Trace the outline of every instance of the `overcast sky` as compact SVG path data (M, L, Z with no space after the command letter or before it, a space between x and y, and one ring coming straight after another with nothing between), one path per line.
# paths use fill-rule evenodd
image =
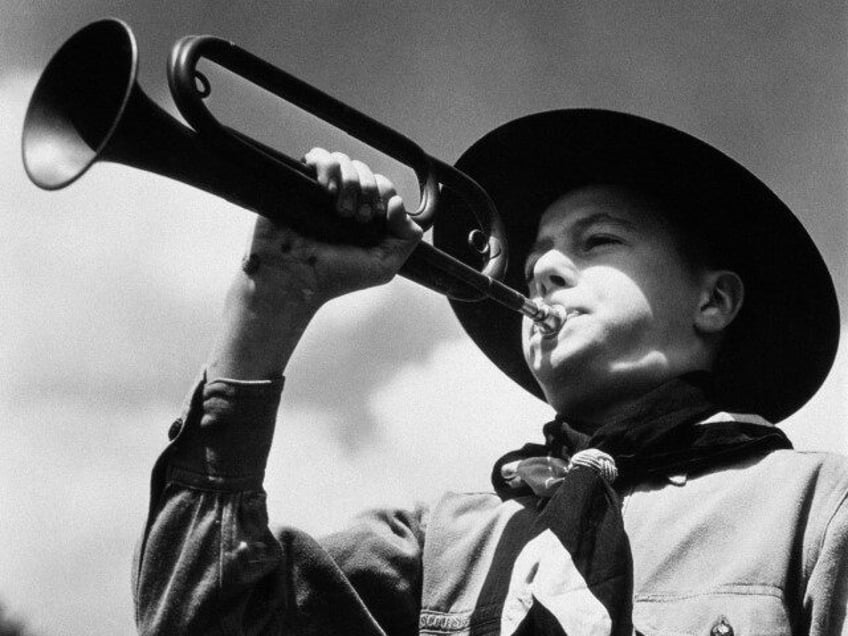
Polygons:
M47 194L28 183L20 163L19 137L26 104L40 69L63 40L91 20L109 15L127 20L139 39L142 88L173 113L163 68L171 44L182 35L205 32L228 38L405 133L442 160L453 161L474 141L497 125L531 112L561 107L599 107L623 110L675 125L721 148L761 177L795 210L823 252L846 308L848 127L847 32L845 3L757 2L232 2L44 2L0 0L0 237L0 332L0 503L0 599L42 634L133 634L129 577L132 549L146 511L148 474L187 388L208 350L228 280L238 265L252 216L194 188L128 168L101 163L66 190ZM367 505L427 500L445 489L485 489L491 464L501 453L534 438L550 411L493 369L463 335L444 299L404 280L335 302L318 316L291 365L267 483L272 517L320 534ZM843 344L833 374L815 399L784 426L799 448L847 452L848 356ZM272 99L238 90L217 96L221 114L298 156L314 144L345 144L322 136Z

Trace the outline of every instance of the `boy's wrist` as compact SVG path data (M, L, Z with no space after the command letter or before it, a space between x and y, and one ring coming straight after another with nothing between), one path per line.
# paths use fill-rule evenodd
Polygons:
M312 318L323 302L296 278L277 272L259 272L249 274L241 272L235 277L226 299L221 330L207 365L209 376L251 380L278 377L285 367L290 356Z
M244 262L242 268L233 281L227 299L227 304L238 303L256 315L266 315L272 319L294 314L298 314L311 317L327 300L317 291L315 282L309 275L286 269L279 269L263 265L245 267Z

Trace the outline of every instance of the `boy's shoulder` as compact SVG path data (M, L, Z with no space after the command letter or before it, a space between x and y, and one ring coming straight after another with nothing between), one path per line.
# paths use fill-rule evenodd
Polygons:
M681 475L665 480L657 480L639 485L626 496L628 512L641 516L673 519L680 509L696 507L705 519L715 516L725 518L729 524L737 519L750 517L769 521L766 525L783 526L801 523L801 519L815 519L817 524L824 524L840 510L848 516L848 456L835 453L780 449L760 457L753 457L701 473Z
M782 483L794 481L806 482L812 490L820 496L827 492L842 500L848 499L848 455L832 452L800 450L778 450L763 458L761 470L771 475L775 488L780 488Z
M839 490L848 491L848 456L833 452L787 449L779 449L759 457L750 458L705 474L704 478L728 479L732 482L746 482L755 488L772 488L776 490L798 489L803 490Z
M839 511L848 514L848 456L830 452L781 449L758 458L754 458L690 479L690 495L699 498L714 495L716 504L720 507L722 502L737 509L768 516L770 511L781 511L782 515L793 516L812 518L824 524Z
M763 459L765 469L783 471L800 471L804 474L815 477L819 480L828 482L833 481L848 481L848 455L834 452L805 450L783 449L771 453Z

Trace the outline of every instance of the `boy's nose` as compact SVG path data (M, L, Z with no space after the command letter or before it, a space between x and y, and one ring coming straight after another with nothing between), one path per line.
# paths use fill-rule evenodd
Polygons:
M577 272L573 262L564 254L557 250L549 250L536 261L533 270L533 277L537 283L540 295L545 296L561 288L573 287L576 283Z

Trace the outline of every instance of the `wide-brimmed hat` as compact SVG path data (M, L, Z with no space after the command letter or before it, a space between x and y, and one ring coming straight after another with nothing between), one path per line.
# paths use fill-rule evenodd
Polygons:
M509 246L509 265L504 282L515 289L524 289L523 264L543 211L557 197L574 188L594 184L617 184L648 193L666 202L662 209L719 256L721 266L738 272L745 285L745 301L724 342L716 374L718 404L726 410L758 413L777 423L797 410L819 389L833 362L839 338L839 312L833 283L822 258L806 231L785 204L763 183L735 161L709 145L677 129L629 114L591 109L548 111L512 121L486 135L463 154L455 166L478 182L492 197L505 225ZM470 337L499 368L534 395L544 397L523 359L520 315L491 301L467 302L451 300L452 307ZM469 231L476 227L470 212L446 190L434 232L434 245L479 268L480 256L466 244Z

